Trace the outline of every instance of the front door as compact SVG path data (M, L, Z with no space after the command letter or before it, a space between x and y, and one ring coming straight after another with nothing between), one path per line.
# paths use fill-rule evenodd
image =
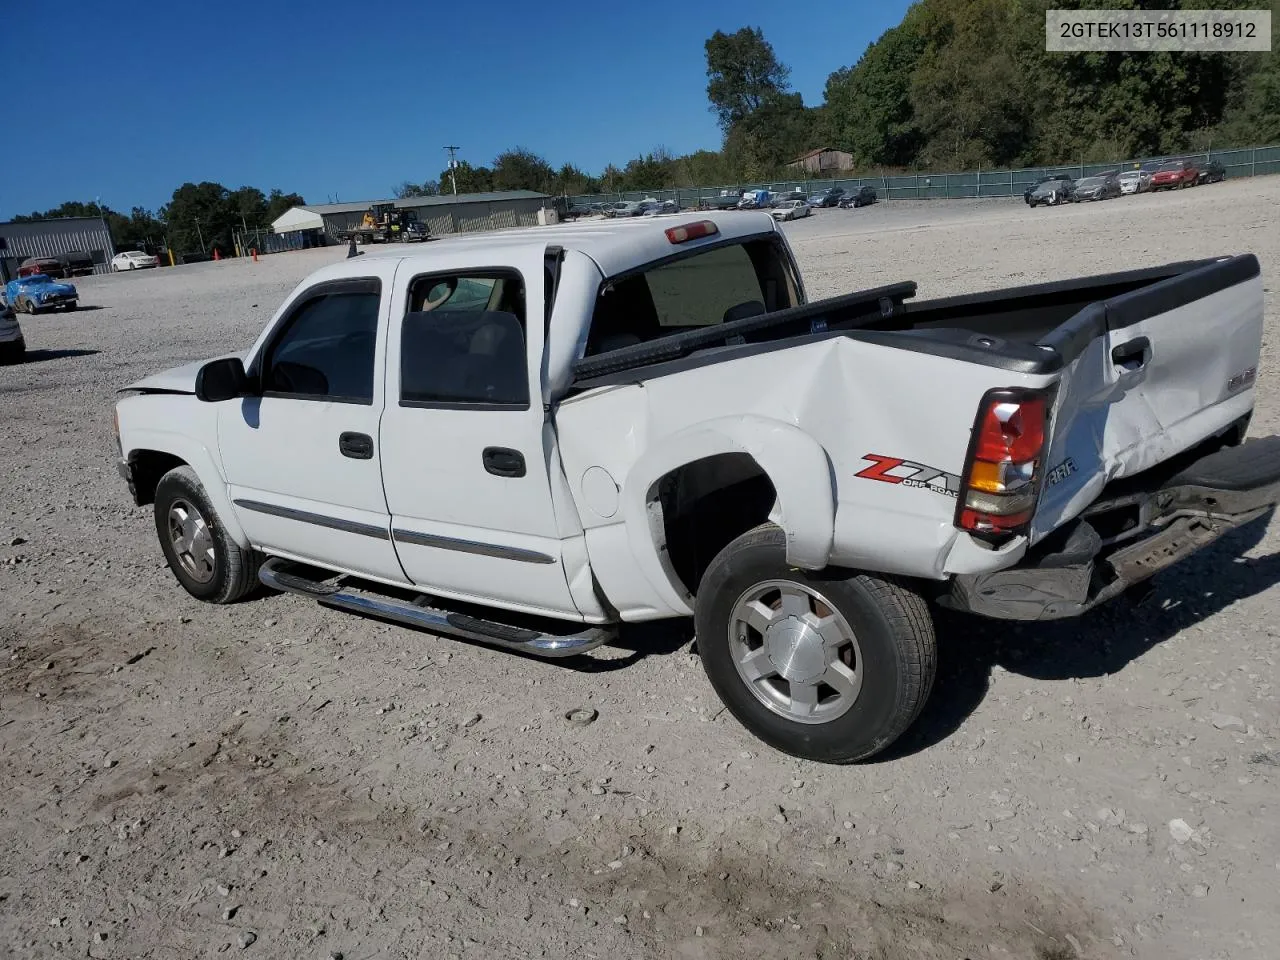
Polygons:
M382 456L376 439L383 402L382 377L386 312L381 306L395 272L393 264L375 264L373 272L388 275L321 283L295 297L250 363L250 375L260 377L261 396L223 402L219 411L219 446L231 498L241 523L254 546L266 552L396 582L405 580L390 539L390 526L380 471Z
M381 425L383 480L398 557L411 580L426 592L529 612L580 617L566 581L563 548L566 538L582 537L574 512L558 520L549 479L558 468L553 435L544 416L539 378L542 352L542 259L533 257L525 269L449 270L442 256L439 272L412 278L392 304L388 356L388 399Z

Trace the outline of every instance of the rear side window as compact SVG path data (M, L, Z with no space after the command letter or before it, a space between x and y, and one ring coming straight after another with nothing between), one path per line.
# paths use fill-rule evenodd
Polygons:
M785 257L773 241L765 239L716 247L605 283L597 300L586 350L588 356L734 320L790 307L795 303L795 284Z
M380 296L376 281L370 281L361 289L339 289L307 298L294 311L283 332L270 348L264 364L264 392L298 398L373 403L374 363Z
M475 276L435 276L416 279L411 286L409 309L402 322L400 376L402 406L432 406L502 409L527 409L529 402L523 282L517 274L498 273Z

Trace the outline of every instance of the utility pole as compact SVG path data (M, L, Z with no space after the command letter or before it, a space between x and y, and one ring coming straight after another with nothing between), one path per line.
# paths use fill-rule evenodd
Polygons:
M454 146L446 146L444 149L449 152L450 157L449 164L449 169L453 195L457 196L457 190L455 170L456 164L455 154L460 147Z
M201 229L200 228L200 218L194 218L201 246L202 253L206 252Z

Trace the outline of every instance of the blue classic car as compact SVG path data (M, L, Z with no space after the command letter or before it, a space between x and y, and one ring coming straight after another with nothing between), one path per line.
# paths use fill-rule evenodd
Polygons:
M5 302L18 311L33 314L46 310L61 308L68 310L76 309L78 301L78 292L73 284L56 281L43 273L11 280L4 288Z

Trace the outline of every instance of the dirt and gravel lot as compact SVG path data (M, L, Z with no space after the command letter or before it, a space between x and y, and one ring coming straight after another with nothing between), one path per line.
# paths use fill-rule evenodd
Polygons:
M891 754L859 767L832 768L791 760L760 746L723 711L699 669L685 623L638 630L583 663L543 663L324 610L300 598L274 596L220 609L190 600L163 566L149 511L133 508L112 464L112 392L152 370L247 345L294 282L344 253L334 249L82 280L82 312L23 319L31 358L0 373L0 949L13 957L184 958L222 954L280 958L770 957L878 960L1274 958L1280 937L1280 741L1276 635L1280 622L1280 537L1261 521L1161 577L1146 608L1118 603L1076 622L1024 627L950 617L941 622L941 674L925 716ZM901 279L917 279L924 297L1245 250L1260 255L1275 319L1280 177L1067 208L1030 210L1017 201L879 205L788 225L813 297ZM1267 332L1254 433L1280 430L1274 329ZM599 711L594 724L575 727L563 715L576 706Z

